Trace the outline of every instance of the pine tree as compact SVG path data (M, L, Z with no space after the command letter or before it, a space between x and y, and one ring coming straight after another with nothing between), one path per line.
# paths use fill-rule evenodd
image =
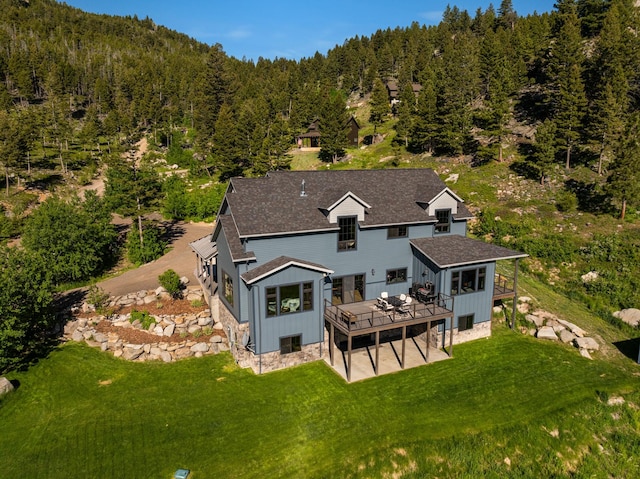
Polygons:
M370 108L371 108L369 120L374 126L374 134L377 130L377 127L383 124L385 120L391 111L390 107L388 94L385 85L378 77L374 81L373 90L370 103Z
M437 96L432 81L423 83L423 87L418 97L417 109L412 124L412 129L410 135L410 146L414 151L432 153L434 149L439 125L437 119Z
M640 113L635 112L630 118L622 139L616 151L616 157L612 165L608 180L608 186L607 190L611 198L620 205L620 219L624 220L628 204L637 203L640 199Z
M536 135L536 140L534 146L533 167L538 173L541 185L544 185L545 178L549 173L555 161L556 147L556 125L550 120L546 120L537 128Z
M235 113L229 105L223 104L219 112L215 125L211 151L214 164L220 172L220 176L222 180L243 174L245 168L246 152L243 148L243 143L241 140L241 132L239 128Z
M229 76L226 70L226 55L222 49L222 45L216 44L211 47L207 59L205 69L196 81L198 95L194 99L194 113L196 125L200 134L206 138L210 138L214 134L216 121L220 110L223 104L228 100L230 84Z
M566 152L565 168L570 169L572 152L581 134L587 102L582 75L582 66L584 58L581 46L580 26L575 3L571 0L567 0L558 4L559 12L555 45L552 52L551 70L556 89L554 96L555 120L558 130L559 141Z
M336 163L338 159L344 155L348 142L346 126L349 118L346 112L346 102L341 92L337 91L331 91L324 103L320 120L321 140L321 149L319 155L321 160Z
M411 82L407 82L403 84L400 93L400 100L397 106L398 115L397 113L398 120L395 127L397 134L396 138L403 143L405 147L408 147L409 139L413 126L413 120L416 110L416 99Z

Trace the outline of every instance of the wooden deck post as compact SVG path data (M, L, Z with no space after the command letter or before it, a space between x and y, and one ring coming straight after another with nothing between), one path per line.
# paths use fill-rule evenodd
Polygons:
M331 366L334 366L334 350L335 330L334 324L330 321L329 320L330 326L330 339L329 350L330 360Z
M450 319L451 323L450 332L450 343L449 356L452 357L453 337L453 330L454 316L452 315ZM445 323L446 325L446 321L445 319Z
M402 330L402 351L401 368L404 369L405 367L405 360L406 340L406 325L403 325Z
M426 353L425 357L427 364L429 361L430 339L431 324L431 320L427 321L426 342Z
M352 342L352 338L351 334L348 334L347 345L348 343L348 357L347 362L348 360L347 368L348 366L347 373L347 381L350 382L351 376L351 360Z
M379 346L380 332L376 330L375 339L375 345L376 349L375 360L375 369L376 377L379 373Z
M517 286L518 268L519 260L517 257L515 261L514 274L514 282L513 287L514 291L513 302L512 314L511 329L514 329L515 327L517 308Z

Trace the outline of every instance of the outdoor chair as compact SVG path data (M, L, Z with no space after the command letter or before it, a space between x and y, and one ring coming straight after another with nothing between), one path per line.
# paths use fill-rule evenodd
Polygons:
M406 314L410 312L410 306L413 300L411 297L406 297L402 305L398 307L398 312L403 313L401 314Z

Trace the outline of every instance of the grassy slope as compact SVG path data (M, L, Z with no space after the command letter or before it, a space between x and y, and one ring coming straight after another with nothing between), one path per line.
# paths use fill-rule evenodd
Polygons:
M455 359L348 385L321 362L261 376L237 369L228 355L164 364L131 364L77 344L65 345L26 373L14 373L9 377L20 382L19 390L0 401L0 462L7 477L67 477L70 470L77 477L124 477L167 477L178 467L192 468L195 477L330 477L371 477L390 471L404 457L407 469L431 467L446 446L464 452L463 442L473 440L477 433L503 442L508 450L499 454L517 455L530 473L542 472L535 455L545 453L550 441L540 430L557 428L563 412L595 407L597 390L608 393L633 390L636 380L624 369L605 361L582 359L573 348L538 341L497 326L493 337L455 347ZM466 452L478 461L441 466L450 473L494 470L481 457L495 454L492 444L481 444ZM558 442L568 455L579 447L594 447L590 430ZM512 436L529 429L538 443L513 443ZM582 420L568 417L570 429L583 429ZM508 473L504 466L495 472Z

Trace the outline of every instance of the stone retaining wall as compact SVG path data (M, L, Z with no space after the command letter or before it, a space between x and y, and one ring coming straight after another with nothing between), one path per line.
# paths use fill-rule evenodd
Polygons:
M221 322L215 322L209 310L195 314L163 315L151 315L153 321L147 329L143 329L138 320L131 322L131 314L114 315L109 317L98 315L88 318L81 318L67 322L64 327L64 336L65 340L84 341L89 345L112 353L116 357L134 361L143 361L156 360L168 362L190 357L200 357L207 354L213 354L229 350L229 343ZM151 292L143 291L110 299L109 306L143 306L169 297L163 287ZM202 300L202 290L192 287L187 290L186 300ZM90 313L96 309L92 305L86 303L72 310ZM133 336L130 332L124 333L125 329L134 332L135 341L128 342L123 338ZM105 329L98 326L103 322L108 322ZM109 332L101 331L108 328Z

